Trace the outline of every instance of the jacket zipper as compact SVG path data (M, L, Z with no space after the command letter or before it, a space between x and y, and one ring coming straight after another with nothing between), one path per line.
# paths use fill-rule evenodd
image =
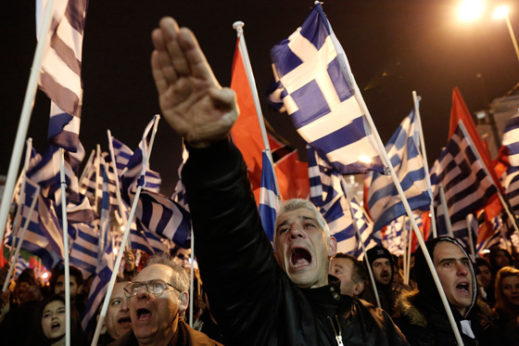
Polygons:
M338 329L334 328L336 327L335 326L334 322L330 316L327 316L328 320L329 320L335 335L335 338L337 342L338 346L344 346L342 339L342 335L340 323L338 318L337 315L334 315L337 325ZM338 330L338 334L337 331L337 329Z

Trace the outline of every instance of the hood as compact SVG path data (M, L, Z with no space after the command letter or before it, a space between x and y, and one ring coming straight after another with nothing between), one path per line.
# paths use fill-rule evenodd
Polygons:
M416 253L415 262L415 275L417 283L421 296L425 296L441 304L441 299L428 266L421 248L419 248ZM463 253L470 259L468 254L460 243L454 238L446 236L442 236L429 240L425 243L427 248L432 259L433 258L434 250L438 243L446 241L458 246ZM472 288L472 300L471 304L467 310L465 317L469 314L476 302L478 289L475 273L472 265L468 267L471 274ZM453 313L458 310L453 309Z

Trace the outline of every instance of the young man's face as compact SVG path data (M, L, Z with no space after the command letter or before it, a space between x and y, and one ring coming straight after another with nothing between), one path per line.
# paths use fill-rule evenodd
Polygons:
M54 289L54 293L63 297L65 296L65 277L62 273L58 278ZM70 276L70 295L71 299L74 299L79 292L81 288L77 285L76 280L74 276Z
M359 284L361 283L356 283L353 279L354 269L354 265L351 259L347 258L333 258L331 263L330 270L330 274L336 276L340 281L340 288L341 294L347 295L355 297L360 293L359 290L360 289Z
M386 258L377 258L372 264L372 268L374 277L377 283L384 285L389 285L391 281L392 275L392 271L391 262Z
M298 287L309 288L324 286L329 282L327 278L329 265L329 257L334 255L336 250L336 243L334 237L328 237L326 233L319 225L315 216L314 212L306 208L299 208L299 209L288 211L278 216L276 223L275 240L274 238L275 250L275 255L279 264L289 277Z
M462 250L456 245L446 241L442 241L436 245L434 250L433 261L441 283L448 300L460 313L463 317L472 303L473 282L470 267L470 260Z

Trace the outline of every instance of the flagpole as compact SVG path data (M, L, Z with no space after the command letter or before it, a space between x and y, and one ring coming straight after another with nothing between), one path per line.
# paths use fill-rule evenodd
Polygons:
M424 164L425 176L428 189L431 194L432 189L430 178L430 174L426 152L423 130L421 121L421 117L419 107L419 100L416 91L413 90L412 93L415 114L420 136L420 147L423 158ZM432 194L429 212L430 216L433 239L437 237L436 219L434 209L434 200Z
M415 221L412 217L412 212L401 185L395 172L394 168L389 159L382 141L367 107L362 97L359 89L345 55L344 57L345 66L341 66L346 77L350 77L354 91L355 97L364 114L373 133L377 147L385 165L389 168L390 173L396 188L401 198L404 207L411 220L411 224L430 270L446 312L457 342L460 345L464 345L450 306L433 263L422 236ZM338 52L343 52L342 48L337 47L337 40L330 26L330 30L333 36L333 42Z
M498 197L499 198L504 209L510 219L515 230L519 234L519 227L517 223L517 219L510 209L509 204L502 194L500 190L489 171L487 167L480 154L473 143L471 138L468 134L468 132L465 126L462 121L458 121L458 125L466 138L469 145L474 152L474 153L477 158L482 164L483 169L487 175L491 178L491 180L496 188Z
M440 182L440 184L438 184L439 188L439 193L440 197L441 205L444 211L444 218L447 230L447 232L450 237L454 237L452 226L449 213L446 199L443 186Z
M111 165L115 175L116 195L117 200L119 209L119 212L123 221L123 224L126 224L126 213L125 213L121 195L120 190L119 178L118 171L116 166L114 148L113 150L113 145L111 132L108 128L107 133L108 141L111 160ZM129 242L128 245L131 251L131 247Z
M15 181L20 163L25 139L27 132L36 93L41 66L43 54L48 45L46 44L54 8L55 0L48 0L42 23L42 29L41 34L45 36L44 39L38 40L32 65L21 113L13 149L10 161L5 185L1 200L6 201L10 200L14 190ZM9 203L2 203L0 206L0 239L3 239L10 205Z
M30 161L32 148L32 138L28 138L26 142L26 153L24 166L20 175L21 177L20 191L19 194L18 206L14 220L12 224L12 231L13 237L12 248L16 246L16 232L19 228L18 224L20 223L21 213L22 206L24 202L22 200L24 194L26 182L26 173L28 169ZM9 252L9 257L11 257L12 249Z
M67 186L65 176L64 153L64 149L60 147L60 181L61 185L62 219L63 242L64 256L65 291L65 325L66 329L65 338L65 345L70 346L71 338L71 328L70 324L71 318L70 283L69 253L68 246L68 224L66 206L67 208L66 191Z
M347 190L343 175L340 175L341 181L341 186L345 194L352 220L352 223L361 246L364 257L366 261L366 265L370 279L377 304L378 308L382 308L379 296L378 291L374 277L365 246L357 225L354 214L351 204L350 197Z
M412 245L412 232L410 228L407 233L408 233L408 241L407 260L407 266L405 276L406 274L404 283L407 285L409 285L410 276L411 264L411 259L412 253L411 249Z
M194 282L194 233L192 228L191 231L191 252L190 256L191 260L190 267L190 284L189 305L190 303L189 310L189 326L193 328L193 304Z
M273 160L267 134L265 127L263 114L262 111L256 86L255 80L250 61L243 32L244 22L240 21L233 22L233 27L236 31L239 44L238 45L239 50L241 54L244 65L245 71L247 75L247 79L250 87L259 123L263 141L267 155L271 163L272 167L274 167ZM280 191L276 175L274 170L274 179L276 187L279 195Z
M28 214L21 232L18 241L15 252L12 258L10 266L2 288L2 292L5 292L8 287L9 282L12 275L18 259L22 243L23 243L24 237L32 216L40 190L40 186L37 184L36 190L33 196L33 200L32 200Z
M142 163L141 176L139 180L142 180L142 185L138 184L136 192L133 201L130 213L125 229L123 237L112 272L110 280L108 284L107 291L103 303L92 341L91 346L96 346L100 335L101 330L106 314L113 289L121 263L122 257L128 238L132 222L135 216L136 209L145 180L145 176L149 161L157 129L158 121L160 120L160 116L158 114L154 116L155 122L153 128L149 146L149 151L142 150L143 161ZM143 135L143 144L145 140ZM143 149L145 149L143 145Z
M101 149L99 144L97 144L96 147L96 160L97 164L95 166L96 173L94 195L94 203L95 209L97 213L100 213L100 205L98 205L99 193L100 172L100 163L101 165L100 157L100 153Z

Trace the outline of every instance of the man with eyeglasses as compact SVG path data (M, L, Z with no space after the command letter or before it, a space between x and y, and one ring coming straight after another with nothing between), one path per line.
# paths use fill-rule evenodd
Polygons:
M131 331L123 336L117 341L115 345L152 345L157 346L164 345L220 345L216 341L212 340L204 334L193 329L183 320L183 315L188 306L189 300L188 290L189 281L185 270L172 262L171 258L164 254L157 257L151 258L146 267L130 282L124 288L125 295L127 300L131 322Z
M182 171L182 179L186 188L196 240L195 249L203 282L211 304L211 309L222 331L225 344L234 345L384 345L406 345L405 338L387 315L379 309L348 296L340 294L338 285L328 285L329 258L337 251L337 244L321 214L309 201L300 199L292 200L282 206L276 221L273 253L271 245L263 230L244 164L238 149L229 141L230 130L238 115L234 94L230 89L220 87L195 38L188 28L179 28L173 18L163 18L152 34L155 49L152 54L152 69L164 118L177 133L183 137L190 155Z

